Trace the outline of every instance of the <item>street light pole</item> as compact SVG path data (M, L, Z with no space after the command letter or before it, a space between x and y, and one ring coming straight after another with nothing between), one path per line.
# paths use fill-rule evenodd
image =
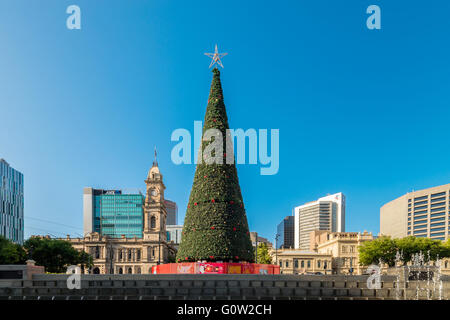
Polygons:
M158 256L158 265L159 265L161 261L160 256L161 258L161 234L159 231L158 246L158 251L159 249Z
M255 263L258 263L258 250L257 252L258 248L258 235L256 231L256 241L255 239L256 243L256 252L255 259Z
M277 243L278 243L279 234L277 233L275 237L276 246L275 247L276 264L277 265L278 265L277 256L278 247Z

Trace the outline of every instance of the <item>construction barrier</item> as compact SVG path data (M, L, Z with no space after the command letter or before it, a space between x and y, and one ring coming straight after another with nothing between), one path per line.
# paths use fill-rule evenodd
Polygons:
M186 263L173 263L157 265L152 267L152 273L155 274L280 274L280 267L275 265L247 263L229 263L207 262L190 262Z

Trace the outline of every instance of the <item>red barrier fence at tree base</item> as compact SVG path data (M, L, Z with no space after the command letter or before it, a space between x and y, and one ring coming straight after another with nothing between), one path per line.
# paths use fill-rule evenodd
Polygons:
M153 274L280 274L280 267L275 265L247 263L231 263L190 262L186 263L172 263L153 266L152 271Z

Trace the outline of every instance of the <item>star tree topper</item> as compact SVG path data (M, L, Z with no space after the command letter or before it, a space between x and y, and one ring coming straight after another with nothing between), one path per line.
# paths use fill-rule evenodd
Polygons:
M215 52L213 53L206 53L204 54L211 58L213 58L209 67L210 68L216 63L223 68L225 68L224 67L221 61L221 58L227 55L229 53L219 53L218 50L217 43L215 46Z

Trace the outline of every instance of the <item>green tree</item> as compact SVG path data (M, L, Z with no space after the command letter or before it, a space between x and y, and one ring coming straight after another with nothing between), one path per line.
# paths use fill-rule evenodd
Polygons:
M35 260L37 265L44 266L47 272L56 273L64 273L69 265L75 265L82 264L89 268L92 264L92 258L86 252L80 252L73 248L71 244L67 241L47 238L35 237L31 237L25 242L24 246L31 256L33 260Z
M218 155L208 151L217 141L206 141L202 140L201 145L202 155L221 156L224 164L215 163L207 164L199 158L196 170L186 213L181 243L177 255L177 262L188 261L241 261L254 262L254 250L250 239L248 225L244 205L235 164L227 164L226 159L235 156L229 151L223 151L225 153ZM213 68L213 76L203 128L203 134L209 129L218 129L222 135L222 141L224 150L226 145L226 141L229 137L226 131L229 127L220 79L219 69Z
M377 264L381 261L388 264L390 266L394 266L397 250L398 250L396 242L389 237L383 236L372 241L368 241L363 243L359 248L359 260L360 264L364 265Z
M257 252L257 262L263 264L272 264L272 257L270 256L268 247L266 243L261 243L258 245Z
M92 267L93 265L93 258L91 255L84 251L80 251L79 253L78 251L78 258L75 264L73 265L80 265L83 271L85 267L86 268L88 269Z
M22 246L11 241L7 239L0 235L0 265L15 264L24 264L26 259L26 253Z
M443 243L442 241L425 238L417 238L413 236L409 236L398 239L392 239L388 237L381 237L372 241L364 242L359 249L359 253L360 263L363 265L376 264L380 260L390 266L394 266L397 252L399 252L401 258L400 260L404 265L411 261L413 255L421 252L425 255L425 259L429 259L434 261L438 258L450 257L450 242Z

